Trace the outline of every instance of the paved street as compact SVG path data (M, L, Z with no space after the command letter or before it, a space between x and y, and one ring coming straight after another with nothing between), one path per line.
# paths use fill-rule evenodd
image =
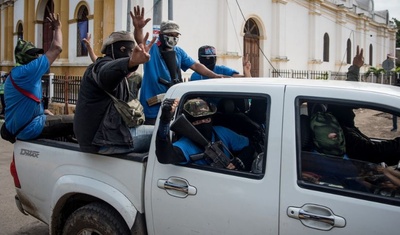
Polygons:
M12 156L13 145L10 143L0 138L0 235L48 235L48 226L41 222L30 216L26 216L19 211L15 205L14 197L15 195L15 191L12 176L10 175L9 168ZM2 124L2 120L0 120L0 127Z

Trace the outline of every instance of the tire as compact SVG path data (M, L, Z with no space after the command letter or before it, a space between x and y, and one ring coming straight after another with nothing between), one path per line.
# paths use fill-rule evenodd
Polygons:
M129 229L122 217L111 207L103 203L99 203L95 202L87 205L80 208L71 214L68 218L64 226L62 234L65 235L129 235L130 233Z

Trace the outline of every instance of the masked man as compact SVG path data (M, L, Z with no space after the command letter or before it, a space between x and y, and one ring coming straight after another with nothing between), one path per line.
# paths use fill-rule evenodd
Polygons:
M156 117L158 113L163 95L168 89L171 86L182 81L181 70L185 71L189 68L204 76L211 77L225 77L215 73L202 64L194 60L181 48L177 46L181 34L178 24L173 21L163 21L160 26L160 32L157 44L154 44L150 50L151 60L144 64L144 69L143 80L140 93L140 100L143 106L146 119L146 124L150 124L154 125ZM133 20L135 41L139 44L143 42L143 28L150 20L150 18L144 20L144 7L141 11L139 6L136 6L134 10L134 14L130 14Z
M85 72L81 82L74 122L75 133L79 144L82 151L87 152L106 154L121 154L131 152L148 152L153 126L142 125L130 128L124 121L113 105L113 101L109 94L120 100L127 102L133 99L133 95L128 86L127 77L138 68L138 65L147 62L150 58L147 47L142 44L136 45L132 32L120 31L111 33L107 40L104 41L101 52L106 56L96 59L96 62L90 65ZM153 45L154 39L149 45ZM147 40L148 34L145 39Z
M6 105L5 116L5 123L2 128L2 137L4 138L4 133L8 133L9 141L12 142L16 139L26 140L38 138L52 138L64 136L71 136L73 133L73 115L46 115L42 101L42 76L49 71L51 64L55 61L62 51L62 37L61 24L58 14L51 13L48 18L53 34L53 40L48 50L44 55L39 56L44 53L43 49L37 48L30 42L20 39L17 43L15 50L16 67L12 69L5 83L5 101Z
M198 58L201 64L205 65L207 68L218 74L222 74L227 76L236 77L251 77L251 64L249 60L248 59L248 55L246 55L243 59L243 69L244 75L240 75L239 72L233 69L223 65L218 65L216 64L217 58L216 51L215 47L207 45L203 46L198 49ZM191 81L207 79L210 78L201 75L196 72L192 74L190 79Z
M183 113L192 124L206 139L212 143L219 140L230 150L225 152L225 156L230 156L229 152L236 154L240 161L232 162L225 168L232 169L241 168L247 170L251 169L251 164L253 160L254 148L251 146L247 137L240 135L225 127L212 125L212 117L217 111L216 107L199 98L189 100L184 104ZM179 101L175 100L172 104L164 102L162 108L162 112L156 138L156 153L158 160L162 163L188 163L193 162L200 165L209 165L213 163L208 157L193 161L191 156L197 155L204 152L204 148L193 142L188 138L184 136L172 144L169 137L169 125Z

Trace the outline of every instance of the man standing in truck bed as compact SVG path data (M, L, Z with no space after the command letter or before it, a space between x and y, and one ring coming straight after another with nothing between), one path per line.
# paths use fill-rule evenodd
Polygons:
M152 46L149 53L150 53L152 59L144 64L144 72L140 95L140 100L143 106L147 124L154 125L161 104L162 96L168 89L171 86L182 81L181 74L181 70L185 71L189 68L204 76L211 77L225 77L215 73L202 64L194 60L181 48L177 46L181 33L178 24L173 21L163 21L160 26L160 34L157 43ZM144 7L141 11L139 6L135 6L134 12L131 16L133 20L135 41L139 44L143 42L143 28L150 20L150 18L144 20Z

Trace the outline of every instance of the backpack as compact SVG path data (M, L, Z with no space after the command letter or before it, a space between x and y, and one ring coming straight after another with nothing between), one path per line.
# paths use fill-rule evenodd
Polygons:
M316 112L311 116L310 123L310 127L312 131L313 138L313 142L316 150L321 153L331 155L339 156L343 156L346 152L346 148L344 134L343 130L340 125L336 118L330 113L326 112Z

